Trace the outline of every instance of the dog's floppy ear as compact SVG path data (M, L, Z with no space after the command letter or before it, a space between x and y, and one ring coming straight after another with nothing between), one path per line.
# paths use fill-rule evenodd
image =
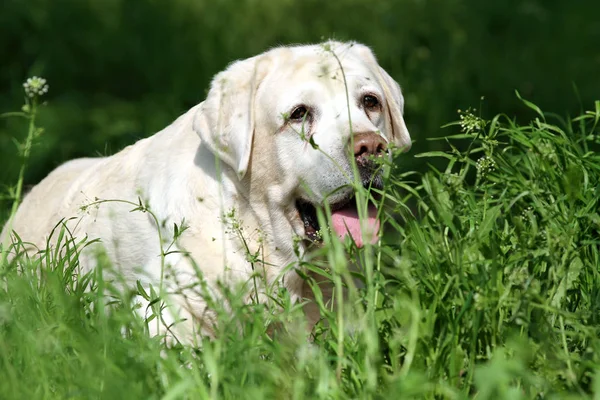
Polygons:
M411 139L403 117L403 98L399 84L381 67L377 66L379 74L380 83L383 87L384 95L386 99L389 120L391 121L392 134L392 139L395 145L404 151L408 151L411 146Z
M202 140L220 160L234 169L241 180L244 176L249 163L255 126L255 94L260 83L266 75L270 64L268 59L262 55L244 60L234 62L225 70L214 77L206 100L200 105L194 118L193 129L200 136Z
M372 51L366 46L356 43L352 43L352 48L359 52L361 58L369 64L370 68L376 76L383 90L386 103L386 108L388 111L388 119L390 122L390 129L391 141L398 147L406 151L410 149L411 145L411 139L403 117L403 98L400 87L396 81L382 68L379 65Z

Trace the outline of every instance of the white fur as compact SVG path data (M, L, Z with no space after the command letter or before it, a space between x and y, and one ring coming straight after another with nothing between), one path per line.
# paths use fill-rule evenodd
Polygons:
M247 282L254 271L248 260L246 245L252 254L260 250L264 262L254 266L269 284L282 283L295 299L303 296L303 281L291 267L298 261L294 251L294 236L304 236L304 227L295 210L295 200L300 197L319 204L334 190L347 184L352 175L348 147L352 133L378 132L389 142L405 148L410 147L410 138L402 117L403 100L400 88L378 64L368 48L360 44L329 42L322 45L275 48L258 56L234 63L214 78L206 100L187 112L165 129L109 157L74 160L57 168L27 195L14 218L5 228L1 238L5 245L9 242L8 227L39 248L44 248L50 231L62 218L77 217L66 222L75 237L98 238L117 270L132 284L137 280L158 287L161 275L161 250L157 230L162 230L164 250L172 239L174 225L183 223L189 227L170 250L185 250L190 256L175 252L165 257L168 268L165 284L178 311L188 318L181 328L184 335L193 337L197 329L191 320L205 322L203 328L210 332L205 303L193 290L180 288L198 281L192 260L196 262L210 288L219 280L226 283ZM298 134L303 126L285 120L299 103L311 107L314 113L312 123L305 122L305 132L321 148L317 151ZM133 205L114 201L105 202L81 209L97 200L124 200L137 203L140 197L160 221L158 227L149 213L131 212ZM382 112L366 113L359 102L366 92L376 94L383 102ZM84 269L94 268L95 251L92 246L81 256ZM328 201L344 195L348 188L330 197ZM344 76L332 50L342 63ZM240 222L241 234L232 222ZM300 241L300 255L306 251ZM233 209L234 217L225 217Z

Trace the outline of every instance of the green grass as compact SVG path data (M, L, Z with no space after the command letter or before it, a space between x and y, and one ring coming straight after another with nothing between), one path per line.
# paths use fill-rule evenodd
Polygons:
M219 310L218 338L203 340L201 348L165 347L161 339L147 336L147 322L136 316L128 296L111 289L99 272L76 280L71 273L77 264L77 245L62 253L41 253L49 266L40 269L40 259L23 259L0 265L0 391L6 399L69 398L192 398L300 399L305 398L468 398L489 399L550 398L561 399L600 396L600 156L594 151L600 142L600 102L594 103L594 110L569 120L543 114L533 104L523 101L540 115L531 123L521 126L502 114L486 122L469 110L460 113L461 119L448 127L447 151L421 154L416 157L440 158L423 174L408 172L413 155L400 155L386 187L386 233L381 244L358 251L349 246L327 245L309 269L324 267L338 282L348 277L346 260L360 260L365 286L342 302L344 313L327 310L312 339L301 329L302 311L283 292L276 295L276 305L243 304L233 292L226 295L234 311Z

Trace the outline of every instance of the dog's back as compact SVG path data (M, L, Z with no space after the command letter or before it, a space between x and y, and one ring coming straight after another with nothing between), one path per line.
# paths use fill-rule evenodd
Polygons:
M46 236L57 222L56 218L64 199L64 194L68 193L71 186L84 171L100 162L104 158L81 158L66 162L54 170L28 193L24 199L12 221L7 221L0 235L0 243L6 246L11 242L10 235L14 229L24 240L29 241L38 248L44 248Z

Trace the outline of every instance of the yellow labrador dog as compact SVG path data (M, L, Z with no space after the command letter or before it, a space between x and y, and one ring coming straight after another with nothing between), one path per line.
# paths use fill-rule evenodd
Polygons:
M24 240L42 249L55 241L49 234L62 219L75 238L97 239L115 267L129 283L160 286L169 292L175 310L170 318L183 317L183 334L193 336L197 331L197 323L208 317L206 302L192 289L200 271L209 289L217 282L247 282L257 271L268 285L280 283L296 299L303 298L303 279L291 268L306 251L309 242L318 240L319 227L315 210L327 201L332 211L332 230L340 236L351 235L358 245L371 238L362 236L351 183L357 170L364 185L381 186L381 176L373 171L372 157L387 154L392 145L406 150L412 145L403 118L403 97L399 86L378 64L370 49L358 43L329 42L319 45L275 48L252 58L235 62L213 79L207 99L191 109L163 130L109 157L80 159L68 162L54 170L26 196L14 218L5 226L1 239L6 250L13 230ZM80 263L84 271L94 268L98 256L91 245L82 254ZM375 210L370 206L365 223L375 237L379 228ZM151 212L130 212L140 200ZM260 266L247 255L260 255ZM188 228L174 233L174 224Z

